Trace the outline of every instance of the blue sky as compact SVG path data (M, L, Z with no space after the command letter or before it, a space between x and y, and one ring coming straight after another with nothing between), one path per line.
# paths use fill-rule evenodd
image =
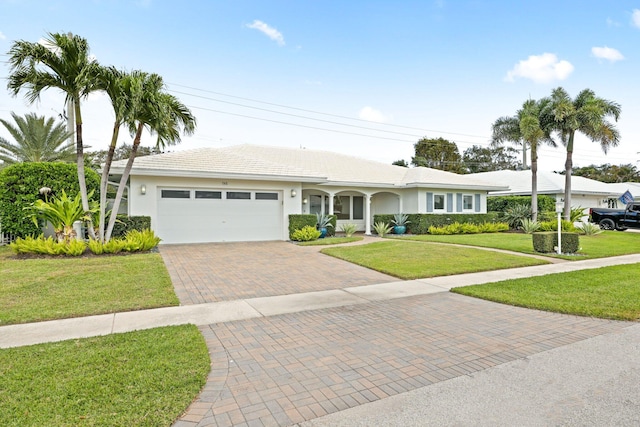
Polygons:
M10 112L55 115L63 110L63 96L53 91L44 94L40 103L29 107L20 95L13 99L4 88L8 71L6 54L14 40L38 41L49 32L72 32L86 38L99 62L128 70L138 69L163 75L169 90L191 108L199 121L195 136L183 139L178 149L246 143L329 150L389 163L398 159L410 160L415 142L422 137L443 137L457 143L461 153L473 145L489 145L491 123L500 116L513 115L526 99L548 96L553 88L561 85L573 96L588 87L599 96L621 103L622 115L617 125L622 135L620 146L604 156L598 145L583 138L577 139L574 165L634 163L640 160L640 52L640 1L506 1L502 0L374 1L167 1L154 0L128 1L0 0L0 117L10 119ZM112 114L105 96L93 95L83 106L86 142L93 149L105 148L110 138ZM541 149L539 167L543 170L562 170L564 161L564 149ZM131 142L124 134L120 141Z

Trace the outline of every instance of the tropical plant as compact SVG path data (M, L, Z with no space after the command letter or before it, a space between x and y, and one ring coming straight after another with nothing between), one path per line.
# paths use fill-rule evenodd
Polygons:
M389 223L384 222L380 221L374 224L374 229L379 236L382 237L392 232L392 228L389 224Z
M408 220L409 216L407 214L401 213L396 213L395 215L394 213L394 218L392 221L393 224L397 226L407 226L405 225L411 223L412 222Z
M310 241L317 240L321 236L321 232L317 229L311 226L306 226L301 229L295 230L292 234L292 240L297 241Z
M51 189L43 188L40 192L45 195L45 200L39 199L25 209L29 211L34 224L38 225L39 221L44 222L49 222L54 229L58 242L69 242L73 240L77 237L73 226L74 222L88 220L91 211L87 212L83 209L80 194L75 197L68 197L63 189L61 196L57 197L53 196L50 202L46 196Z
M325 228L333 227L333 225L331 222L331 218L329 215L318 213L316 213L317 223L316 225L318 229Z
M521 109L517 111L516 115L512 117L503 117L498 119L493 125L492 142L492 146L497 147L501 146L506 140L523 146L523 153L526 152L527 144L531 150L531 217L536 222L538 213L537 198L537 180L538 158L537 151L539 144L544 143L552 146L556 145L550 136L551 130L551 126L548 119L544 119L544 112L550 102L549 98L544 98L538 101L530 100L525 101ZM526 166L526 154L523 154L523 166Z
M578 94L575 99L571 98L564 88L558 87L551 92L551 101L545 108L543 112L553 123L553 127L566 149L565 173L564 216L565 220L571 220L571 180L573 163L574 141L576 132L581 132L589 139L600 144L602 151L606 154L609 148L617 146L620 139L618 129L607 120L612 117L616 122L620 115L621 109L620 105L612 101L597 97L591 89L585 89Z
M509 224L512 229L515 229L521 225L522 220L531 218L531 211L530 207L524 204L516 204L506 210L502 215L502 220Z
M580 233L588 236L595 235L602 233L603 229L602 231L599 226L596 224L591 223L587 222L581 222L581 223L575 226L575 227Z
M10 248L17 254L59 255L76 256L82 255L86 249L86 245L84 241L74 240L63 242L57 241L52 238L53 237L45 238L41 235L35 238L30 236L23 238L18 238L10 244Z
M579 206L577 207L572 207L570 213L570 219L571 223L580 222L585 215L584 211L585 212L586 208L583 208Z
M19 162L36 162L73 161L75 151L73 142L67 142L71 135L63 123L55 123L53 117L45 120L44 116L40 117L33 113L26 114L23 118L11 112L15 125L1 118L0 122L12 136L15 142L13 143L6 139L0 137L0 160L7 164Z
M113 209L105 233L104 240L109 241L116 219L117 212L141 141L142 133L145 128L157 136L156 147L163 147L179 143L181 139L181 133L191 134L195 131L196 120L189 109L174 96L164 92L164 83L160 75L141 72L132 72L124 88L127 99L127 110L123 119L125 124L134 138L131 153L123 171L114 202Z
M521 220L521 224L520 228L522 229L524 233L528 234L532 234L534 232L538 231L540 228L540 223L537 221L530 219L526 218Z
M345 223L340 226L340 231L344 232L346 237L351 237L357 230L357 225L352 223Z
M28 42L23 40L15 41L9 51L9 57L8 61L10 68L7 87L13 95L17 96L21 89L26 89L26 98L31 104L39 99L42 91L46 89L58 89L65 94L65 103L73 105L72 111L66 112L74 117L76 140L76 160L80 193L83 207L86 212L90 211L84 168L84 149L80 101L96 90L98 81L96 77L98 72L99 66L96 60L89 55L89 47L86 39L75 35L58 33L49 33L43 42ZM89 226L89 233L93 236L93 227Z

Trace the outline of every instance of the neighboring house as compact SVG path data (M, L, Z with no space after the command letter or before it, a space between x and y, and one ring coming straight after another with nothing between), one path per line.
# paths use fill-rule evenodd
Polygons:
M619 192L609 184L578 176L571 176L571 203L573 208L609 207L624 191ZM508 186L509 190L491 191L488 196L521 195L531 195L531 170L518 171L508 170L478 173L469 175L484 181ZM552 196L560 203L564 200L565 175L543 171L538 171L537 179L538 194Z
M623 183L611 183L607 184L612 190L614 192L621 195L628 191L636 201L640 200L640 182L625 182ZM613 207L619 207L624 204L618 200L618 206Z
M324 151L247 145L220 148L204 148L136 158L129 180L128 213L132 215L146 215L151 217L152 228L165 243L278 240L288 240L288 215L323 213L336 215L338 224L355 223L360 231L371 234L373 214L414 213L485 213L487 192L507 189L506 185L481 182L478 178L426 168L406 168ZM126 161L118 161L112 165L112 175L121 174Z

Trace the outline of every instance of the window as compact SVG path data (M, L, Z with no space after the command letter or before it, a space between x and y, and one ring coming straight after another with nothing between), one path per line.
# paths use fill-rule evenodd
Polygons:
M323 196L319 195L310 195L309 198L309 210L310 214L313 214L322 213L322 204Z
M198 199L221 199L222 195L221 191L210 191L196 190L195 193L195 198Z
M351 200L349 196L339 196L337 202L334 206L334 212L336 215L338 220L349 220L350 218L351 206L350 202Z
M471 195L463 195L463 209L466 210L472 210L473 208L473 196Z
M443 194L434 194L434 210L444 210L445 208L445 195Z
M258 200L278 200L278 193L257 192L256 192L255 195L255 199Z
M226 194L226 198L230 200L250 200L251 198L251 193L249 192L238 192L228 191Z
M190 197L190 191L188 190L161 190L161 197L169 199L169 198L174 199L189 199Z
M353 199L353 217L352 219L356 220L360 220L364 219L364 197L360 196L354 196Z

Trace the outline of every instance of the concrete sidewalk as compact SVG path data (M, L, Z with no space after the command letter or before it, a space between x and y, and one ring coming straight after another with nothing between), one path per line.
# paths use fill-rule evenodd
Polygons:
M12 325L0 327L0 348L6 348L111 334L158 327L191 323L199 326L327 308L346 306L405 297L445 292L454 287L493 282L503 280L530 277L624 264L640 263L640 254L528 267L406 281L401 281L331 290L229 301L126 312L25 324Z

